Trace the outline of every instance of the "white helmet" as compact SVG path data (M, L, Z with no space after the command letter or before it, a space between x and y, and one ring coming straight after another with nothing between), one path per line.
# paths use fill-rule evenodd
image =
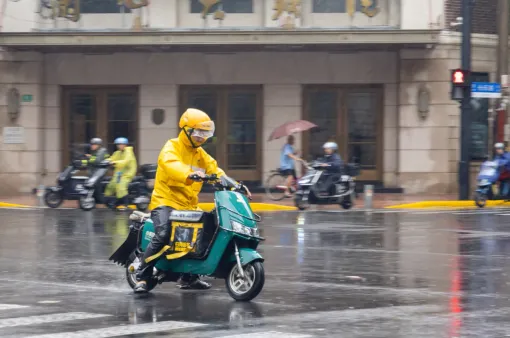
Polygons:
M495 149L504 149L504 144L502 143L496 143L494 146Z
M338 149L338 145L334 142L327 142L323 145L323 149L331 149L336 150Z

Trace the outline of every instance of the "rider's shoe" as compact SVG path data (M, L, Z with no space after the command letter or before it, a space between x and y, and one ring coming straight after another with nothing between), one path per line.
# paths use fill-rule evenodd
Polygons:
M124 205L120 205L115 208L119 211L123 211L127 210L127 207Z
M201 280L198 276L193 276L195 277L187 278L181 278L177 285L180 289L184 289L184 290L188 289L201 290L211 289L211 284Z
M138 281L133 289L135 293L146 293L148 292L147 283L146 281Z

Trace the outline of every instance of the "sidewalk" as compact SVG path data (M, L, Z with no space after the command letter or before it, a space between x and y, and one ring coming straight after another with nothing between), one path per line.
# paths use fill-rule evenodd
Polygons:
M424 201L456 200L456 195L416 195L394 194L375 194L373 201L373 208L379 209L394 205ZM0 202L28 206L38 206L38 198L34 195L25 195L19 196L0 197ZM252 202L261 203L278 204L288 206L294 206L294 202L293 199L285 199L281 201L275 202L271 200L264 194L254 194ZM213 202L213 193L204 193L199 196L200 203L208 203ZM61 208L78 208L78 201L65 201L61 206ZM364 202L363 195L361 194L357 198L354 208L364 208ZM337 205L329 205L327 206L320 206L321 209L342 209Z

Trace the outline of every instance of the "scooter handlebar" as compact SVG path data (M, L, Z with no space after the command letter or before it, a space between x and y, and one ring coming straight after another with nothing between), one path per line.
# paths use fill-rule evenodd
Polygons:
M200 177L200 176L196 174L193 174L189 176L189 180L190 179L194 181L201 182L199 181L205 182L217 181L217 175L213 174L214 175L205 175L204 177Z

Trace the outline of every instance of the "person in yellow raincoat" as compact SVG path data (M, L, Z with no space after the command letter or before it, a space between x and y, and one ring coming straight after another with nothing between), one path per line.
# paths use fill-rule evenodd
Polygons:
M122 210L127 209L128 204L128 188L129 184L135 176L137 171L137 161L132 147L128 146L128 139L123 137L118 137L114 142L118 150L113 153L109 160L114 166L114 173L112 178L105 190L105 195L107 198L115 195L118 204L117 209Z
M155 229L155 233L144 254L142 261L137 270L137 283L133 291L139 293L147 292L147 280L152 274L153 268L157 261L163 253L163 248L169 240L171 229L169 217L172 210L198 210L198 195L201 190L203 183L190 180L191 175L205 176L215 174L219 177L226 173L218 167L217 162L200 146L214 135L215 127L214 123L206 113L200 110L190 108L185 111L180 120L179 124L180 132L177 138L168 140L160 152L154 187L150 204L151 216ZM181 277L180 285L181 289L210 289L210 284L200 280L198 276L185 275ZM151 258L148 263L147 258Z

